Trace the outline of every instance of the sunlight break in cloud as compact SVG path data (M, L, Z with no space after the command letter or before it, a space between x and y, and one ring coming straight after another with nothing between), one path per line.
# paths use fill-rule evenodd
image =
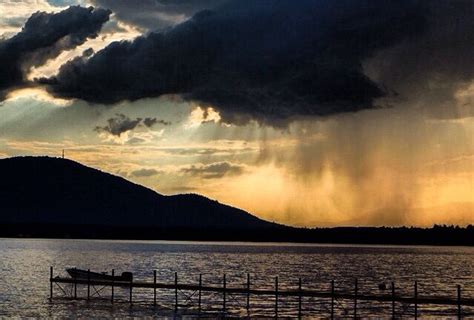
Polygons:
M207 107L195 106L191 112L188 119L186 124L184 126L185 128L190 129L195 128L201 125L201 124L210 122L219 123L221 118L218 112L211 107Z

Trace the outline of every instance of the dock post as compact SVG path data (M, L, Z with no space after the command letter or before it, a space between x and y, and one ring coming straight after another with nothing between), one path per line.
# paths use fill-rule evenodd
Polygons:
M395 286L394 282L391 282L391 286L392 300L392 318L395 319Z
M53 298L53 266L50 266L50 300L54 299Z
M276 276L275 279L275 318L278 318L278 276Z
M461 286L459 285L457 285L457 296L458 312L458 319L462 319L461 301Z
M415 281L414 284L414 315L415 319L417 319L418 313L418 295L417 281Z
M198 311L200 315L201 312L201 306L202 294L201 290L202 284L202 274L199 274L199 282L198 299Z
M299 278L299 282L298 286L299 288L298 293L298 318L301 319L302 315L302 282L301 278Z
M87 274L87 300L91 299L90 298L90 269L88 269Z
M227 312L226 311L226 274L224 274L223 279L223 313Z
M78 280L74 279L74 299L77 299L77 281Z
M247 294L246 305L247 313L249 313L250 307L250 275L251 274L247 273Z
M156 298L156 287L157 277L156 270L153 271L154 281L153 280L154 286L153 285L154 290L154 305L155 307L157 303Z
M178 310L178 276L176 271L175 273L175 312L179 311Z
M331 280L331 319L334 319L334 297L335 293L334 280Z
M355 285L354 298L354 319L357 319L357 303L358 287L358 281L356 277L355 281Z
M114 281L115 271L116 270L112 269L112 277L111 292L111 302L113 305L114 301Z
M131 305L132 307L132 297L133 281L133 276L130 280L129 296L130 307Z

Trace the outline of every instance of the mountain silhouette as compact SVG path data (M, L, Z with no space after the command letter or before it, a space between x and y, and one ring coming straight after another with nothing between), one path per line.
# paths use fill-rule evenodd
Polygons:
M14 157L0 160L0 237L79 238L110 239L140 239L262 241L314 242L323 243L396 244L474 245L474 228L471 224L463 228L456 226L435 225L431 228L407 227L345 227L323 228L299 228L280 225L262 220L244 211L195 194L186 194L166 196L117 176L106 173L67 159L44 157Z
M14 157L0 160L0 223L25 223L79 225L95 225L139 227L182 228L230 228L234 229L269 228L276 225L260 219L242 210L225 205L196 194L186 194L166 196L122 178L85 166L71 160L47 157Z

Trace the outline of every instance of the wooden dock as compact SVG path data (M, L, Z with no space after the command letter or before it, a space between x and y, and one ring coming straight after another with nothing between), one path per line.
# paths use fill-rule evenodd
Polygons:
M418 317L418 306L423 305L451 306L457 309L457 319L463 318L463 307L474 307L474 298L462 298L461 286L457 285L454 297L432 296L418 296L418 283L414 281L413 295L405 296L397 294L395 285L392 281L388 294L359 294L358 289L358 283L355 279L353 292L336 292L334 281L331 281L330 291L308 290L302 288L301 278L299 278L297 289L280 289L277 276L274 280L273 289L261 289L251 287L250 275L248 273L246 286L238 287L227 286L226 275L222 276L222 285L203 285L201 274L196 284L179 283L177 273L174 274L174 281L169 283L157 282L156 271L153 271L153 281L116 281L89 279L78 279L53 275L53 267L50 267L50 299L53 300L53 290L54 284L71 284L73 288L72 298L77 299L77 285L87 286L87 300L91 298L91 287L99 286L103 288L110 287L110 301L114 304L114 289L118 287L129 289L129 303L133 304L133 288L153 289L153 300L149 299L156 307L157 301L157 289L174 290L174 310L178 312L178 291L192 291L197 293L199 313L201 310L202 292L211 292L221 294L222 311L225 315L227 308L227 295L242 295L246 297L246 310L250 311L250 296L264 296L274 300L274 316L278 317L279 297L298 297L298 318L303 317L302 298L309 297L331 300L330 314L327 314L331 319L335 319L335 300L348 300L352 302L352 311L354 318L358 317L357 303L361 301L376 302L391 302L391 317L396 318L395 304L400 303L414 305L414 319Z

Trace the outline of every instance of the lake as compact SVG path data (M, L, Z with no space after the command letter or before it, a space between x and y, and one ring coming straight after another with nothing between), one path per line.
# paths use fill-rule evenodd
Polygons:
M221 285L225 273L228 287L245 285L248 272L251 276L252 287L273 288L275 275L279 277L279 289L296 288L301 276L304 289L329 290L331 280L335 280L336 291L353 292L354 278L358 278L359 293L382 293L379 284L384 283L388 285L394 280L397 293L413 296L413 284L417 279L419 295L456 296L456 285L461 283L463 297L474 298L474 247L384 246L338 245L271 243L223 243L148 241L22 239L0 239L0 317L133 317L154 317L173 316L174 290L158 290L158 307L153 307L153 292L149 289L136 289L133 293L134 304L130 307L128 303L128 290L116 288L117 302L113 305L109 302L110 288L103 289L100 293L104 299L95 298L88 302L84 299L86 292L84 287L78 287L79 300L61 298L63 294L58 287L54 288L55 299L49 301L49 267L53 265L55 275L66 275L64 269L68 267L89 268L93 271L133 271L134 279L152 281L154 269L159 282L174 283L174 272L178 273L179 283L196 283L201 272L204 285ZM328 317L330 305L327 299L303 298L303 316L309 318ZM363 317L390 317L391 302L367 303L360 301L357 312ZM261 317L273 315L274 297L267 298L251 296L250 316ZM191 292L179 292L179 315L191 318L196 316L196 295ZM222 295L206 293L203 297L203 311L208 316L217 316L222 306ZM245 296L229 295L226 300L229 314L235 316L246 316ZM420 316L456 316L456 307L419 306ZM291 317L296 315L297 298L280 297L279 315ZM337 301L336 311L337 317L351 316L352 301ZM413 306L397 304L397 313L406 317L413 315ZM472 308L465 308L466 313L473 312Z

